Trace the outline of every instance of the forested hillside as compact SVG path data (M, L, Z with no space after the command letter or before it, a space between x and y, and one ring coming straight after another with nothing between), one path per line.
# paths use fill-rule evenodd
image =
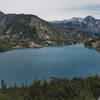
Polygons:
M97 100L99 98L100 94L100 78L97 74L96 76L91 76L86 78L76 77L70 80L71 79L63 78L56 78L52 77L50 82L49 82L45 80L41 81L39 80L35 80L33 84L29 86L25 86L23 83L22 86L18 86L15 84L14 86L10 86L8 89L6 86L8 84L3 81L1 83L0 96L0 100Z

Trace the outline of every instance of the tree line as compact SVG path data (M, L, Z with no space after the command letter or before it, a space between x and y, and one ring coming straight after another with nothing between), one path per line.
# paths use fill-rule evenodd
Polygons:
M90 76L86 78L77 77L71 78L73 79L64 78L60 78L52 77L50 82L49 82L45 80L41 80L43 81L38 80L38 79L33 82L34 83L28 86L25 86L24 84L21 86L17 86L16 84L12 87L6 87L7 83L5 83L2 79L1 83L0 96L0 100L97 100L99 98L100 94L100 76L96 75L94 76Z

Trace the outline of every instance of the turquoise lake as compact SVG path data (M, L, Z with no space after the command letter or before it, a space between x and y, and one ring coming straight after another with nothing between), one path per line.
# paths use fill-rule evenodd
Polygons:
M49 47L25 49L19 49L8 51L9 52L0 53L0 80L4 80L9 84L19 83L20 84L24 82L26 84L30 84L33 82L34 78L34 76L37 76L39 80L40 79L44 79L44 78L48 80L51 78L49 77L65 77L69 78L76 77L86 77L86 76L99 74L100 76L100 52L98 52L94 50L83 47L85 46L79 45L73 45L69 46L59 46Z

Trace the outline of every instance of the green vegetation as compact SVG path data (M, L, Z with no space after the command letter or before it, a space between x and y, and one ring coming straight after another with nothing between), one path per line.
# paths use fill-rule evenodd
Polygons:
M56 78L52 77L51 81L49 82L45 80L41 81L39 80L35 80L33 84L29 86L25 86L23 83L20 87L15 84L13 87L8 87L7 89L6 84L3 80L1 83L0 96L0 100L97 100L100 95L100 78L97 74L96 76L91 76L86 78L76 77L70 80L71 79L63 78Z
M27 48L31 45L29 44L30 42L29 41L21 40L17 40L9 39L11 40L7 39L0 39L0 52L2 52L10 50L16 48Z

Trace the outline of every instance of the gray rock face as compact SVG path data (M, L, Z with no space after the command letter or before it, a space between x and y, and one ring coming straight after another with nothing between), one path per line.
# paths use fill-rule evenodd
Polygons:
M95 41L97 42L93 43L93 48L97 50L98 51L100 51L100 41Z
M69 36L67 32L65 36L65 32L64 34L65 30L63 29L60 30L59 28L54 25L52 25L52 24L41 19L34 15L30 15L20 14L19 15L13 14L5 14L1 12L0 13L0 38L3 38L7 37L5 38L16 39L21 39L33 41L39 42L38 41L42 42L40 41L59 41L57 40L61 41L65 41L70 40L72 39L69 37L67 36Z
M94 49L98 51L100 51L100 38L98 38L93 40L85 42L84 41L84 46L90 48Z
M65 27L70 27L79 29L86 30L91 32L97 36L100 36L100 19L95 19L95 18L91 16L88 16L84 18L73 18L69 20L59 21L53 22L56 23L58 25Z
M7 39L16 40L22 40L32 42L32 41L40 44L69 44L74 41L84 41L92 38L94 37L93 33L92 36L89 31L84 31L79 29L73 28L66 28L59 26L56 25L49 22L43 20L34 15L17 14L5 14L1 12L0 13L0 39L7 38ZM83 20L81 19L76 19L81 21ZM76 20L75 18L72 20Z
M94 24L92 23L96 23L98 26L98 22L99 21L95 22L95 19L91 17L88 17L84 19L80 18L74 18L69 21L64 21L60 24L64 24L62 25L57 25L61 23L58 22L57 24L45 21L34 15L20 14L5 14L2 12L0 12L0 51L3 51L15 48L19 48L34 47L39 47L47 45L67 45L75 43L75 44L78 43L93 39L94 38L97 36L90 31L83 28L79 28L70 26L70 21L72 26L73 25L76 26L76 22L78 26L80 25L82 26L83 24L86 29L87 25L86 27L87 24L89 27L94 27ZM69 27L66 27L67 26Z
M2 33L6 27L7 25L7 18L4 13L0 12L0 33Z
M99 96L97 100L100 100L100 96Z

